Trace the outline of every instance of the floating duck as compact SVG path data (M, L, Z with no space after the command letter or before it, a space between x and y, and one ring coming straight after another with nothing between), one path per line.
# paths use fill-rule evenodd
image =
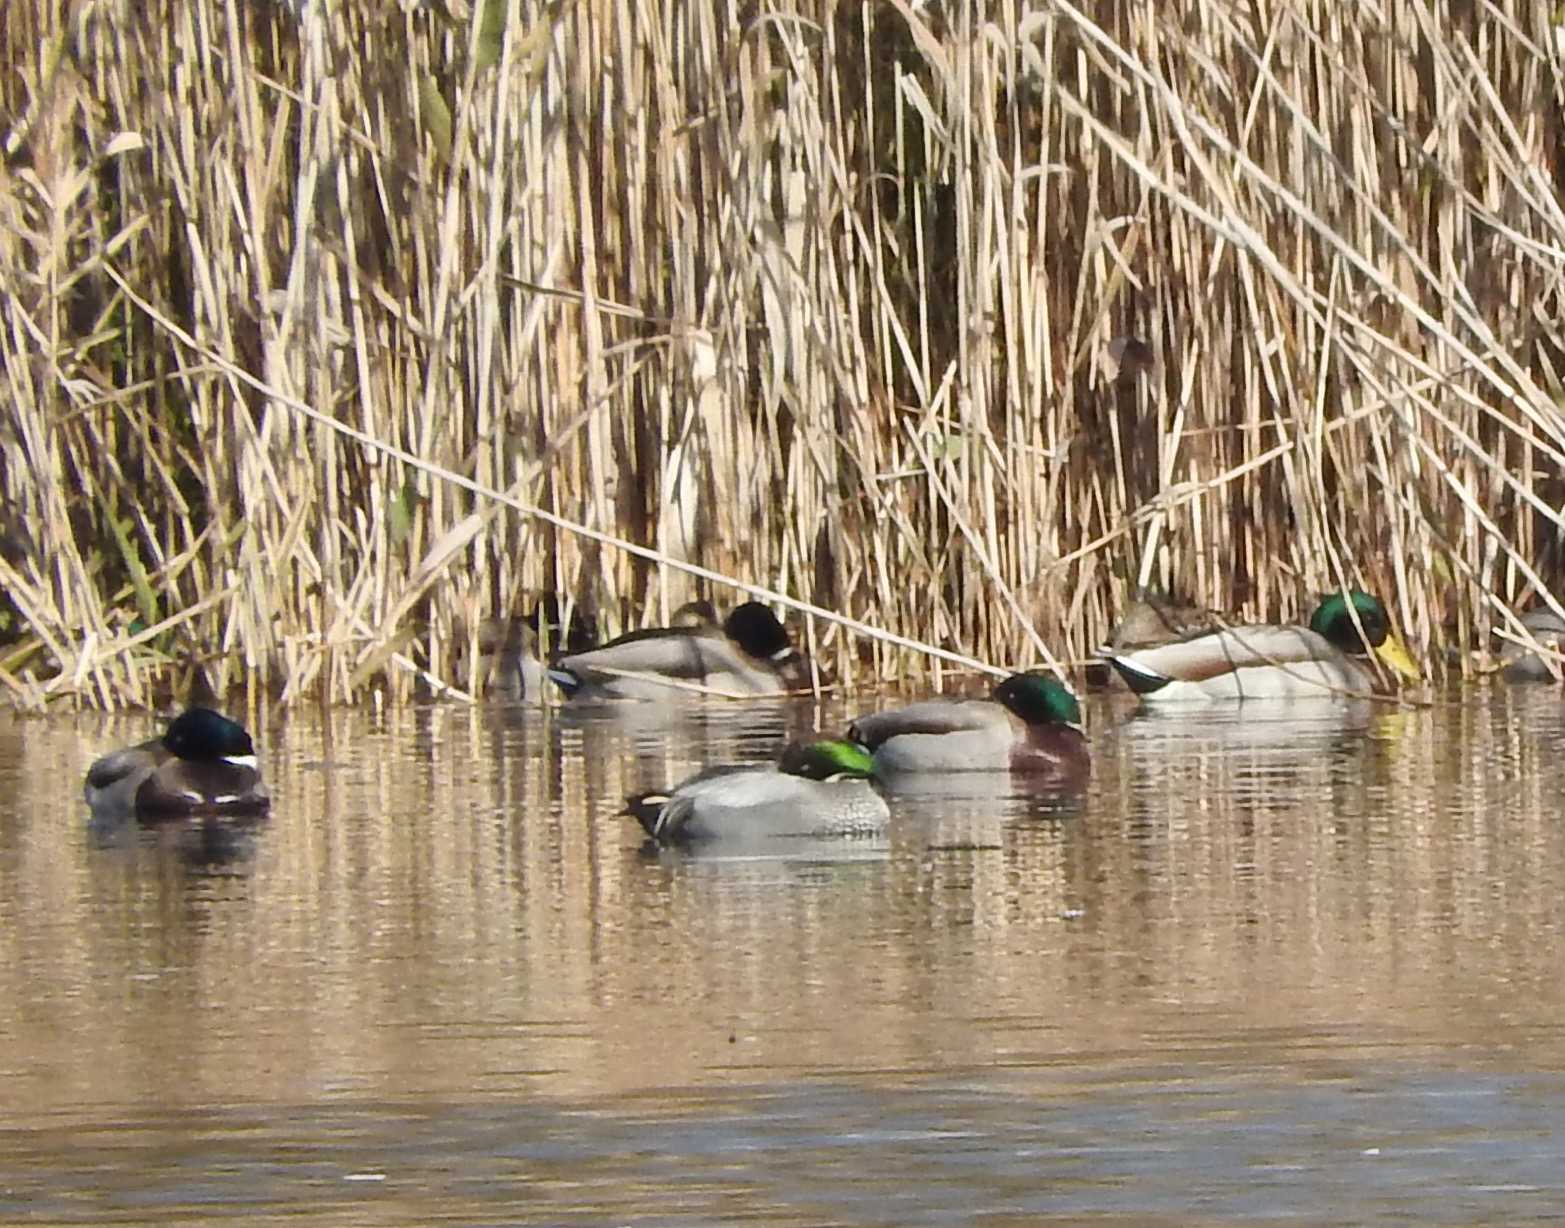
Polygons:
M255 814L267 809L270 800L262 782L251 737L240 724L206 707L192 707L173 720L162 737L104 755L90 766L85 783L85 799L95 813L120 813L148 818L203 814Z
M808 665L770 608L753 601L736 606L719 628L704 620L695 606L687 608L686 625L647 629L629 633L595 649L561 657L548 669L548 676L571 697L667 699L685 684L730 696L772 695L809 687Z
M687 779L665 793L650 793L627 798L627 813L635 817L652 840L665 845L730 841L759 842L783 838L873 835L885 827L890 811L873 784L874 767L870 755L862 747L841 740L790 744L777 764L711 767Z
M1364 695L1376 692L1378 679L1365 660L1372 652L1396 678L1417 682L1421 675L1402 641L1392 629L1388 613L1377 598L1360 590L1326 596L1306 625L1235 625L1212 631L1199 631L1170 641L1136 649L1104 648L1102 654L1144 703L1157 705L1186 701L1319 697L1333 693ZM1359 620L1356 626L1349 604Z

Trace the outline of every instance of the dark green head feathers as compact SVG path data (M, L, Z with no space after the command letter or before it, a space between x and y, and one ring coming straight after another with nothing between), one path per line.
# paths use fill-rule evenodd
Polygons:
M776 661L797 655L783 626L769 608L759 602L751 601L737 606L728 616L723 625L724 633L749 655L760 660Z
M794 742L785 749L779 761L779 769L785 773L818 781L871 778L874 771L873 757L868 750L854 742L841 740L824 740L807 744Z
M1390 621L1386 609L1378 599L1363 590L1353 589L1347 593L1337 592L1326 597L1316 609L1309 623L1310 629L1345 651L1363 653L1365 641L1371 649L1382 644L1390 630ZM1363 641L1349 611L1350 599L1364 633Z
M162 740L167 750L180 759L199 762L251 758L255 753L251 737L240 724L208 708L192 707L173 720Z
M1338 592L1325 597L1312 617L1308 627L1348 656L1364 656L1371 652L1392 672L1411 682L1419 682L1420 674L1416 664L1399 636L1393 630L1388 612L1375 596L1354 588L1346 593ZM1362 638L1350 612L1349 602L1362 628Z
M1028 725L1059 724L1075 726L1081 723L1081 713L1076 699L1067 688L1051 675L1033 672L1014 674L1000 682L993 690L993 698Z

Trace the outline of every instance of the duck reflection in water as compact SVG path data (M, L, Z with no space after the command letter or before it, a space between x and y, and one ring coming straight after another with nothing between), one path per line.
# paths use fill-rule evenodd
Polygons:
M154 818L141 818L133 815L96 813L88 822L88 835L93 849L129 853L146 850L159 855L174 857L188 869L202 876L226 876L252 863L259 844L259 836L270 820L267 814L229 816L209 815Z

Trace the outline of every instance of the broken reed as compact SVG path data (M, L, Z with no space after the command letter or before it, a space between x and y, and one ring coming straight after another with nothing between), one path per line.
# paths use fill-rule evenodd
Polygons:
M83 5L10 0L0 39L5 138L0 194L4 628L0 680L13 703L146 704L197 660L217 689L342 701L465 686L478 623L553 590L591 602L607 631L661 618L690 595L736 596L681 570L682 561L993 664L1083 660L1142 583L1247 617L1296 617L1315 591L1350 579L1380 592L1431 667L1467 669L1467 651L1559 579L1561 480L1561 37L1546 5L1284 1L1268 17L1198 0L1081 3L541 3L289 5L223 0ZM927 657L813 618L808 645L848 686L924 670Z

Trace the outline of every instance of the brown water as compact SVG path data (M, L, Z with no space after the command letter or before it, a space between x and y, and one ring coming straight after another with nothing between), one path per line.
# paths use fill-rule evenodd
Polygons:
M443 707L387 715L300 716L257 732L277 803L271 819L249 828L93 829L78 796L91 757L148 731L141 716L0 724L0 1224L307 1222L326 1224L1518 1224L1565 1218L1565 990L1560 973L1565 902L1565 720L1558 691L1468 691L1427 712L1324 711L1268 722L1257 708L1154 720L1101 701L1089 708L1096 774L1084 798L1060 801L976 789L895 799L888 840L821 844L779 860L640 854L637 827L615 814L624 793L665 783L706 762L766 757L788 731L840 725L844 710L637 707L616 717Z

